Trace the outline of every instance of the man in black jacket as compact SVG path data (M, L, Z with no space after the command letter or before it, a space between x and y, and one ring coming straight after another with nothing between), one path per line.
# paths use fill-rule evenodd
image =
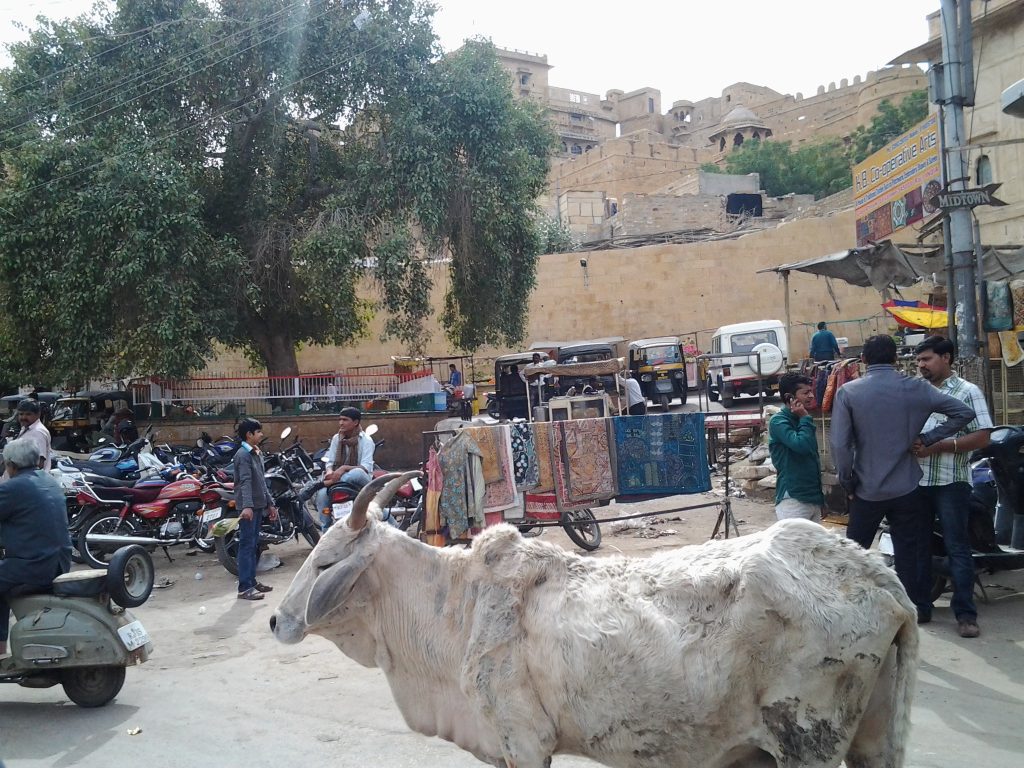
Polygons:
M237 425L237 435L241 444L233 459L234 483L236 505L240 510L238 532L238 598L248 600L262 600L266 592L272 591L272 587L261 584L256 579L256 568L260 554L259 537L263 514L267 513L270 520L276 520L278 509L272 505L272 498L264 478L263 463L258 447L263 437L261 422L252 418L244 418Z

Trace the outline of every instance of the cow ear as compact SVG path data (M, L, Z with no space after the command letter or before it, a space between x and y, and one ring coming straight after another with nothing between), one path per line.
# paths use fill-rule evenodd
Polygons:
M364 557L350 557L334 565L318 576L309 594L305 612L305 622L307 626L312 626L326 618L329 614L341 607L366 567L368 560Z

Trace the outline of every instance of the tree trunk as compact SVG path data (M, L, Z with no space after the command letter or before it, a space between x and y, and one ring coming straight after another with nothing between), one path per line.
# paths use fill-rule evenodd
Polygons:
M295 396L301 393L301 386L296 383L299 372L294 341L286 331L268 329L266 333L253 332L253 336L270 378L271 411L276 409L291 410L297 407L298 401Z

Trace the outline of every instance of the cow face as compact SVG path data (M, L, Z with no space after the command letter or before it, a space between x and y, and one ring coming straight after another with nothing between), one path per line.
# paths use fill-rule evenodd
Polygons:
M296 575L277 611L269 622L276 639L287 644L298 643L308 634L332 620L343 609L357 582L369 565L381 542L381 531L375 529L380 523L382 507L388 503L398 489L411 478L421 473L415 472L402 475L392 474L375 479L360 491L349 517L332 526L322 538Z

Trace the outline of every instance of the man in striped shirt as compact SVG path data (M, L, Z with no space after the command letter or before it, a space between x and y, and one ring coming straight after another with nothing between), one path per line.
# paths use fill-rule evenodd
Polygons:
M948 556L953 592L951 607L958 623L960 637L973 638L980 634L973 596L975 573L971 552L968 523L971 495L969 456L971 451L988 446L993 425L983 393L977 386L957 376L952 369L955 345L943 336L931 336L915 348L919 373L942 392L964 402L974 410L976 417L952 437L927 446L916 444L913 450L920 462L924 474L920 482L923 499L930 506L932 523L938 518ZM945 421L945 416L933 413L924 429L930 429Z

